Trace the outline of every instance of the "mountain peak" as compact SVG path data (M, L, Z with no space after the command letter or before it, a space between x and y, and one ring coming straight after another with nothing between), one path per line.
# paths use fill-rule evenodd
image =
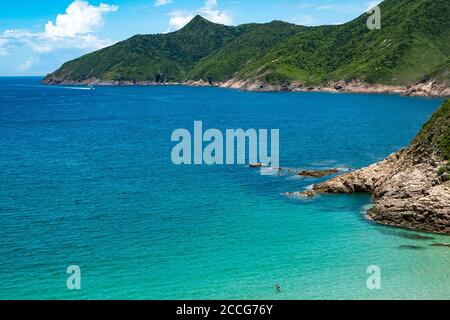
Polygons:
M213 23L202 16L197 14L191 21L192 22L204 22Z
M191 21L182 28L182 30L191 29L196 29L203 28L208 26L215 25L214 23L206 19L200 15L196 15Z

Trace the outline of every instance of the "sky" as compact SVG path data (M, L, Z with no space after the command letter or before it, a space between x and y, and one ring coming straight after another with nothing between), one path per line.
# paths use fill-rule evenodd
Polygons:
M373 0L101 0L49 0L43 1L27 0L2 1L0 13L0 76L43 76L60 67L64 62L128 38L136 34L147 34L172 32L181 28L195 16L199 14L213 22L229 25L236 25L252 22L262 23L278 20L309 26L344 23L360 15L381 1Z

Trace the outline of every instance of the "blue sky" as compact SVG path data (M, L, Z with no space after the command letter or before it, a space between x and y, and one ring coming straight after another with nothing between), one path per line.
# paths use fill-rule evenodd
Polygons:
M350 20L365 12L368 8L380 2L376 0L277 0L113 0L52 0L46 1L25 0L3 1L0 13L0 76L31 75L44 75L58 68L63 62L127 38L135 34L162 33L174 31L180 28L198 13L212 21L229 25L235 25L251 22L268 22L274 20L280 20L305 25L339 24Z

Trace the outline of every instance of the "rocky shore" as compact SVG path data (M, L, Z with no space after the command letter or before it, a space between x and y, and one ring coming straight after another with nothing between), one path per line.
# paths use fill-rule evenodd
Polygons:
M365 168L339 176L325 182L313 186L312 190L296 193L306 197L313 197L320 193L352 193L361 192L373 194L373 206L367 213L368 217L374 221L388 225L429 232L450 234L450 100L447 100L427 123L409 147L391 155L385 160Z
M110 86L129 86L136 85L140 86L153 85L176 85L199 86L212 86L235 89L245 91L272 92L320 92L343 93L383 94L396 94L408 96L421 96L450 97L450 85L446 82L442 82L430 80L425 82L421 82L407 86L392 86L380 84L370 84L356 80L349 82L340 81L338 82L329 82L323 85L313 86L304 85L296 82L277 84L276 85L263 82L233 79L223 82L212 82L201 80L196 81L192 80L181 82L164 82L164 83L152 81L109 81L93 78L80 81L61 79L50 77L43 80L43 84L54 85L87 85Z
M320 92L343 93L383 94L398 94L408 96L427 96L450 97L450 87L448 83L444 82L430 81L413 84L409 86L392 86L381 84L370 84L359 81L343 82L345 81L333 82L329 82L323 85L313 86L309 86L294 82L282 84L274 85L262 82L258 82L235 80L232 80L219 84L220 87L231 88L247 91L252 91L275 92L281 91L296 92Z

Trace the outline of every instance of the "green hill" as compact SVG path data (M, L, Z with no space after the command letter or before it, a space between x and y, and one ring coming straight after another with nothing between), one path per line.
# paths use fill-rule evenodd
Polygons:
M363 15L353 21L340 26L328 26L312 28L293 37L287 41L274 47L269 54L249 65L239 73L242 78L259 78L266 73L265 77L268 82L277 82L284 79L310 83L320 83L331 80L343 80L360 79L370 83L397 84L403 85L418 81L423 76L432 72L450 56L450 2L445 0L387 0L380 5L382 14L382 29L370 31L366 26L367 15Z
M423 145L428 147L432 147L440 153L445 160L450 160L450 100L446 100L440 108L436 111L428 122L424 126L421 131L416 138L415 142Z
M46 77L45 83L80 82L96 79L108 81L154 81L163 78L167 81L205 80L222 81L233 79L259 81L274 84L293 82L305 84L318 84L334 81L358 79L368 83L395 85L406 85L430 78L445 81L449 81L450 33L450 0L386 0L381 4L382 30L369 30L366 25L367 13L350 22L340 25L313 27L303 27L279 21L263 24L252 24L230 27L212 23L198 16L179 31L167 34L149 35L138 35L109 47L66 63L58 70Z
M258 24L248 25L248 31L238 38L222 48L214 52L206 58L200 61L188 75L188 78L196 80L210 76L217 81L222 81L232 78L247 65L263 57L272 49L274 45L281 43L296 34L301 30L307 28L279 21L274 21L267 24Z
M167 34L145 35L136 35L129 39L66 63L59 70L46 77L67 80L82 81L93 78L105 80L130 81L137 81L154 80L158 73L163 74L166 81L179 81L185 79L187 74L199 60L205 57L215 50L224 46L247 31L248 27L230 27L211 23L198 15L180 31Z

